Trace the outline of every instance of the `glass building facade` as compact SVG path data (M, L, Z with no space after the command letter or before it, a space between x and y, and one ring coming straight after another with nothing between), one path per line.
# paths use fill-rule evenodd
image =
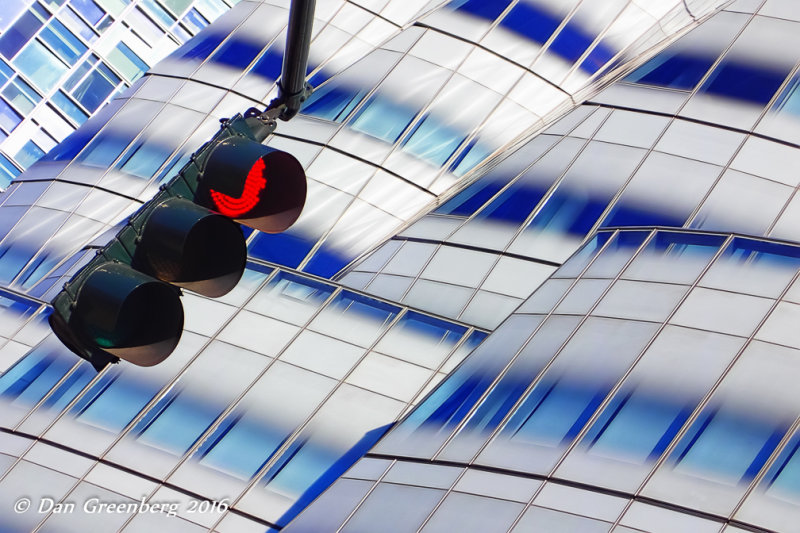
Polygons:
M5 188L13 178L54 147L99 109L126 89L148 69L235 4L236 0L5 0L0 7L0 189Z
M184 293L185 329L176 352L158 366L111 365L99 373L60 344L48 329L49 300L181 166L225 118L274 98L283 55L288 1L243 0L119 93L109 93L94 115L16 178L0 196L0 523L2 531L391 531L792 532L800 521L800 396L794 383L800 364L800 245L796 227L800 116L793 101L800 70L800 19L791 0L598 0L318 1L308 74L315 91L296 118L280 125L265 144L294 154L307 170L309 198L297 224L281 235L247 231L248 265L236 290L217 300ZM92 501L121 503L125 512L90 512ZM20 497L31 497L33 508L17 512ZM35 43L49 43L39 28Z

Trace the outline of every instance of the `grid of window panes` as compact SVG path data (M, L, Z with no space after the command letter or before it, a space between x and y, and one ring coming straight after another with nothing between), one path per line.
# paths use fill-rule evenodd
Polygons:
M0 188L37 160L108 101L142 75L153 64L207 25L234 4L236 0L38 0L34 1L6 0L0 6L0 148L4 153L0 162Z
M19 456L24 460L7 473L8 462L0 459L0 502L19 489L16 478L38 465L56 469L51 475L64 490L52 497L71 499L92 483L113 491L135 472L143 476L121 495L150 486L132 498L161 501L163 490L227 502L240 516L282 527L375 443L392 424L453 368L486 336L484 332L292 273L250 263L242 282L231 294L216 300L185 294L186 328L177 350L161 366L144 368L125 363L111 366L99 374L64 348L48 331L43 305L9 293L0 293L1 343L25 330L34 347L0 346L5 368L0 377L0 427L0 457ZM34 514L21 520L19 527L33 527L42 520L47 527L60 528L63 516ZM185 510L183 517L207 526L227 520L224 511L197 517ZM68 457L80 453L65 466L50 464L56 455ZM133 531L139 517L119 517L119 527L131 520ZM39 435L45 444L34 444L27 435Z
M479 325L494 328L597 228L623 226L665 226L736 232L795 240L799 211L797 166L800 162L800 115L791 111L798 66L793 52L800 22L786 17L785 2L766 2L755 15L738 3L714 16L665 49L620 82L614 84L499 161L464 188L354 266L340 280L347 285ZM470 276L441 276L441 264L469 264ZM525 283L511 281L497 267L525 273ZM734 83L730 76L747 81Z
M789 530L800 515L800 497L795 480L800 422L800 394L793 382L800 363L800 337L792 324L800 314L800 246L730 235L672 230L601 231L550 278L469 357L372 450L375 457L408 458L445 465L462 464L497 473L520 473L514 484L528 486L527 496L514 505L493 500L485 509L509 507L507 519L500 513L495 531L529 523L525 503L537 506L549 489L565 493L559 504L568 506L568 497L617 501L597 507L608 516L595 529L607 532L615 522L633 527L659 516L643 502L653 500L696 511L707 525L685 529L717 531L727 519L770 530ZM409 506L420 497L429 503L408 519L451 525L461 512L471 516L474 498L457 496L464 469L401 462L394 466L426 472L399 482L371 467L380 483L350 520L384 507L391 482L417 486L406 490ZM572 511L596 520L601 517L577 511L582 506L576 502ZM343 520L353 511L354 504L340 512ZM335 489L326 504L337 502ZM309 520L319 516L312 506ZM574 496L589 490L597 495Z
M499 323L618 205L646 211L653 196L663 195L669 212L681 186L693 192L692 227L750 232L759 211L736 206L729 221L720 206L698 216L719 183L733 188L715 201L752 202L775 214L771 197L740 185L752 177L794 188L792 141L712 125L713 115L686 121L667 110L643 118L609 99L621 90L650 91L632 78L609 89L521 149L507 176L459 194L430 215L366 259L360 277L381 299L306 275L331 276L444 194L492 152L507 149L604 82L611 68L691 21L685 9L713 9L717 2L609 2L575 1L554 8L548 1L454 2L441 6L391 3L368 11L351 2L321 2L311 61L312 82L319 88L302 115L281 127L269 143L297 155L309 173L309 207L295 228L281 236L249 235L252 264L237 292L219 301L186 295L187 329L178 351L158 368L114 367L97 376L48 336L41 306L18 293L47 300L94 252L84 244L103 245L110 229L152 194L217 127L216 120L270 100L279 70L286 6L245 0L104 108L0 196L0 283L9 288L10 338L0 331L4 361L0 443L0 506L10 506L22 487L36 494L44 483L60 498L83 500L97 494L132 501L186 501L198 494L217 502L230 498L235 511L202 515L184 510L180 519L151 515L13 516L21 529L70 527L74 519L82 528L240 531L283 526L376 442L394 420L435 389L377 451L420 460L478 464L478 470L515 470L496 483L460 468L430 474L405 460L391 469L375 454L344 478L347 505L327 497L342 520L369 493L364 508L381 509L394 484L414 485L433 492L401 490L420 506L401 518L437 530L462 521L483 527L482 516L519 528L566 523L576 510L555 503L564 485L590 483L607 499L571 529L648 529L654 520L701 532L709 523L624 497L644 475L641 499L696 509L717 529L747 493L733 520L786 530L793 522L797 443L792 386L772 379L798 344L789 333L798 298L778 287L797 266L793 246L711 234L655 232L603 233L547 282L464 365L455 366L485 335L471 327L490 315ZM629 169L629 158L664 158L673 172L660 180L681 179L699 163L718 166L722 177L712 179L700 172L703 195L682 180L665 192L642 177L642 191L625 194L640 170ZM558 229L556 240L537 234L538 255L508 248L508 221L515 239L541 213L541 225ZM621 156L596 169L594 181L569 176L581 157L605 146ZM698 371L686 380L658 381L660 349ZM770 12L780 1L739 2L719 16L761 8L752 21L789 18ZM483 215L492 222L477 241L441 242ZM570 160L536 190L536 172L551 153ZM74 100L83 83L95 84L100 63L88 62L65 97ZM788 76L771 99L790 111L793 83ZM588 479L604 469L621 473L618 487ZM760 392L769 383L764 399L746 402L738 389ZM692 357L704 345L692 334L708 340L710 357ZM590 357L608 341L608 360ZM494 485L525 484L513 495ZM760 234L780 228L778 213ZM585 497L585 490L561 494L566 499ZM371 514L352 516L354 530ZM693 489L709 494L687 503ZM731 453L714 454L724 440ZM731 168L747 177L725 178ZM276 262L302 272L273 269ZM370 482L384 476L388 489Z
M322 26L312 44L312 81L319 83L318 96L306 105L310 113L285 124L269 142L296 155L305 166L310 179L308 208L294 227L281 235L251 234L250 255L328 278L427 206L462 174L452 162L472 169L488 152L471 159L477 136L491 140L493 150L509 142L522 131L539 124L568 100L566 91L550 87L541 75L438 30L413 26L404 28L382 22L375 29L375 17L354 4L322 4L318 12L332 21ZM15 252L0 256L2 279L16 288L41 296L49 287L39 284L64 267L77 242L94 238L136 208L130 198L147 199L188 160L189 153L214 131L217 119L267 101L274 92L286 17L286 7L246 0L226 14L136 83L135 90L113 101L45 157L13 186L2 207L19 207L7 213L9 222L20 218L23 204L32 205L25 220L42 219L34 233L27 232L27 224L17 225L0 244ZM353 111L345 124L313 117L313 111L338 102L332 87L359 86L360 100L344 106ZM473 301L475 313L497 308L499 317L520 299L517 288L491 285ZM385 138L380 121L392 113L375 112L380 108L402 109L413 103L405 140ZM504 81L486 85L486 70L507 73ZM398 96L407 80L419 79L418 91ZM436 108L456 122L447 125L426 111ZM351 59L356 48L364 57L343 70L342 61ZM438 132L461 132L447 142ZM444 10L458 20L471 17L448 9ZM370 101L380 95L378 107L369 111ZM518 263L502 261L504 267L518 270ZM448 146L445 157L428 158ZM476 107L464 110L461 101L473 102ZM370 44L378 35L384 42L380 47ZM652 30L645 24L635 35ZM471 310L463 318L490 325L470 317Z

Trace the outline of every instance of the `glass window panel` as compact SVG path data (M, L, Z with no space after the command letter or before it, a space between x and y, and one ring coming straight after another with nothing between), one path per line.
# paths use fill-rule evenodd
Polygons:
M510 4L510 0L492 0L488 1L476 0L456 0L448 3L448 8L460 11L492 21L496 19Z
M97 110L100 106L116 88L120 84L121 80L109 69L100 63L80 84L72 93L73 97L91 112Z
M754 19L748 25L719 64L704 83L699 91L760 104L765 104L771 99L794 65L794 61L785 51L798 43L794 23L763 17Z
M626 182L645 153L641 149L595 142L591 142L584 150L523 232L510 247L510 251L536 256L544 252L549 255L548 247L552 246L544 236L555 234L573 235L582 239L595 224L621 186Z
M259 484L259 490L250 493L249 505L257 505L262 509L264 497L276 504L268 519L281 527L292 519L369 450L383 435L390 426L385 422L398 416L402 407L402 403L349 386L340 386L317 412L306 430L298 436L265 473ZM247 497L241 503L240 507L249 508ZM337 420L331 427L330 420Z
M686 470L716 479L739 481L748 481L752 479L775 448L788 428L788 424L778 427L762 420L739 416L720 410L711 410L705 412L692 426L673 454L677 469Z
M24 168L28 168L45 155L45 151L32 141L27 141L15 155L15 160Z
M710 287L724 289L736 288L737 292L749 293L764 296L777 297L792 279L800 264L800 249L794 246L747 239L736 237L700 281L700 285Z
M72 412L79 420L110 431L117 432L123 429L156 394L160 391L162 384L157 382L152 382L130 373L124 373L115 369L107 373L86 392L73 408Z
M498 435L480 457L491 464L499 466L514 465L525 470L548 471L561 454L561 450L580 432L620 377L626 371L656 330L658 325L597 318L592 317L587 320L564 347L552 365L525 397Z
M262 288L246 306L246 309L277 318L296 325L304 325L330 296L333 291L333 287L317 281L283 272L281 272Z
M724 236L659 231L643 250L636 257L622 275L623 278L648 280L687 284L692 284L717 252L725 240Z
M250 42L244 37L234 35L218 48L210 60L216 62L232 66L241 69L246 68L262 50L263 46L262 44Z
M390 73L378 89L359 110L351 121L351 127L357 130L392 143L395 142L428 100L445 81L448 71L434 66L417 58L406 56ZM409 86L414 87L409 91Z
M660 497L681 505L692 505L693 498L689 487L702 483L704 488L704 510L718 514L726 514L732 511L746 492L748 485L759 473L794 421L800 408L800 394L793 381L798 365L797 350L752 340L736 361L673 450L668 459L653 475L644 490L644 495Z
M97 3L93 0L72 0L70 6L77 10L82 15L93 25L96 25L102 19L105 14L105 11L99 7Z
M403 317L381 340L376 346L375 350L430 368L434 368L439 365L461 339L466 331L465 327L449 323L443 320L414 312L408 312Z
M142 59L125 44L121 42L107 55L108 61L129 81L134 81L140 77L149 67Z
M24 0L9 0L0 5L0 31L6 32L8 26L17 16L20 13L26 8L28 3Z
M61 91L58 91L53 95L51 99L58 109L65 114L77 124L80 125L88 119L88 114L82 110Z
M21 72L27 76L37 87L46 92L48 92L54 88L60 78L67 70L67 66L40 43L34 40L29 43L16 57L12 62Z
M40 401L51 389L78 362L72 354L65 351L57 341L53 340L38 347L17 362L0 377L0 397L6 402L19 407L30 408ZM5 423L15 424L16 420L5 419ZM14 412L3 413L9 416L15 416Z
M578 140L568 138L563 140L545 153L533 166L528 169L509 187L493 200L489 206L480 211L477 216L480 219L486 218L514 224L520 223L525 220L570 163L576 152L580 150L583 143Z
M5 131L10 132L14 130L21 122L23 117L16 111L4 100L0 98L0 125Z
M556 316L550 318L525 346L508 370L490 390L486 398L482 400L465 424L438 457L445 460L469 461L495 429L500 425L525 392L532 381L556 353L568 336L573 332L580 320L576 317L564 317Z
M478 531L495 532L506 531L524 508L523 504L490 498L458 493L450 493L421 531L425 533L443 533L455 531Z
M347 69L333 77L314 91L311 96L303 105L302 112L328 120L339 122L343 121L362 100L367 93L374 88L399 59L402 55L384 50L376 50ZM280 71L281 55L274 51L263 56L253 69L271 79L276 79ZM263 63L273 66L267 70L259 65Z
M662 331L615 395L600 414L577 447L565 458L556 475L578 481L626 491L635 490L650 472L651 466L665 451L699 403L743 345L743 339L684 328L669 326Z
M675 308L687 290L687 286L622 280L617 280L592 312L596 315L635 320L648 320L656 322L663 322Z
M89 49L76 37L60 21L53 19L40 33L40 38L47 44L65 61L70 65L74 65L76 61Z
M382 444L390 450L400 449L415 456L433 454L449 435L450 431L458 425L469 413L503 368L517 352L542 320L541 316L514 316L509 319L474 352L458 369L454 371L396 428L392 432Z
M350 519L342 530L344 532L358 532L372 530L377 524L381 524L380 529L387 533L394 532L398 533L417 530L445 493L445 491L428 488L406 486L389 483L381 483L371 492L369 496L360 506L354 516Z
M766 489L767 494L771 495L794 502L800 501L800 452L800 434L796 433L783 449L767 472L762 482Z
M342 340L361 346L369 346L380 335L399 312L399 308L367 297L344 291L329 303L311 323L309 327L313 330L331 335Z
M721 172L720 167L665 154L652 153L625 188L602 223L603 226L655 226L682 227L703 200Z
M31 10L22 15L0 38L0 51L5 57L9 59L15 56L24 45L30 41L38 29L41 28L44 18L39 14ZM4 3L4 10L6 8Z
M101 168L108 168L118 157L162 107L160 103L145 101L128 102L113 120L109 121L101 133L90 142L76 160L84 164Z
M554 533L569 533L577 531L584 533L604 533L609 531L613 524L596 520L587 517L575 515L535 506L531 506L525 513L511 532L520 533L527 531L546 531Z
M198 449L196 459L202 464L234 475L242 479L250 479L272 456L330 391L335 381L279 363L270 368L269 372L254 385L239 405L218 427ZM260 407L265 405L279 407L280 416Z
M675 42L625 78L625 81L683 90L693 90L717 58L730 43L732 38L747 21L749 17L736 13L722 12L711 18L688 34Z
M671 320L674 323L681 325L742 336L749 336L771 307L772 301L768 299L704 288L696 287L690 293Z

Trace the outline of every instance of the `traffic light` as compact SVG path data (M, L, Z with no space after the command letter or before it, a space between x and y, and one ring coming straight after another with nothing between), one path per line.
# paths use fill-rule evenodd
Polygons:
M234 288L244 271L247 254L244 236L237 222L267 233L284 232L299 216L306 198L305 174L299 162L289 154L264 146L261 142L274 128L274 123L265 123L254 109L245 118L239 115L223 122L219 132L196 152L174 178L136 212L114 238L70 280L52 301L53 309L49 322L56 335L69 349L92 364L98 371L121 358L140 366L151 366L163 361L177 346L183 327L183 310L179 299L183 288L211 297L220 297Z

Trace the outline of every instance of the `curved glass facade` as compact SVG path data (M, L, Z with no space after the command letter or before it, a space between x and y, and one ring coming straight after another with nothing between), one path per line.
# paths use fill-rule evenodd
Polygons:
M800 312L800 248L795 242L797 133L797 18L787 1L546 0L411 2L320 1L317 6L308 75L316 89L298 116L280 126L265 143L297 156L309 176L307 205L296 225L283 234L246 233L249 256L245 276L233 292L217 300L185 293L186 326L176 352L158 366L111 365L99 373L60 344L48 329L49 300L217 129L219 120L274 98L283 54L288 2L243 0L193 37L134 82L135 58L119 48L111 74L133 83L129 89L98 98L109 76L103 59L82 68L81 81L57 89L61 68L40 69L26 77L96 113L12 182L0 196L0 525L3 531L465 531L790 531L800 518L797 472L800 443L800 398L793 383L800 347L794 324ZM0 9L0 55L18 32L30 43L4 56L29 66L42 50L63 62L91 54L84 38L69 38L68 12L103 29L104 16L155 44L134 21L141 13L160 28L188 28L191 10L213 9L214 0L35 1ZM86 502L112 502L123 512L91 512ZM32 509L14 512L22 496L31 498Z

